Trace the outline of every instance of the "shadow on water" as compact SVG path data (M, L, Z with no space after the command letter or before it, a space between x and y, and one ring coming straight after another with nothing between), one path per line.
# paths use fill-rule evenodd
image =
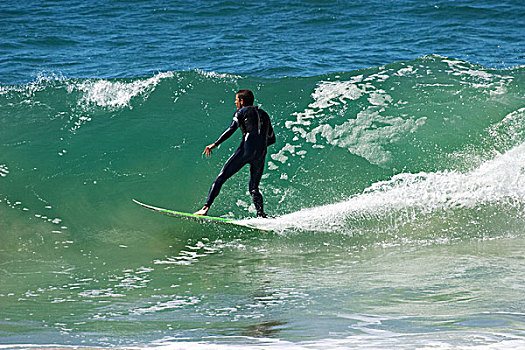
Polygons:
M276 321L269 321L256 324L248 326L242 331L242 335L252 337L258 338L267 337L277 336L279 333L287 323L282 321Z

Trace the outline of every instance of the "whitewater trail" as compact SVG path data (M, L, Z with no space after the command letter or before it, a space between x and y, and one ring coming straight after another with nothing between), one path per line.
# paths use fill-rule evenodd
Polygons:
M349 219L357 219L371 215L384 216L399 211L417 211L419 216L449 209L472 208L494 204L507 204L522 209L525 198L525 144L522 144L484 163L479 167L467 173L452 171L413 174L405 173L396 175L389 180L375 183L360 194L341 202L301 210L270 219L248 219L241 222L246 225L279 232L292 230L326 232L343 232L348 231L347 223Z

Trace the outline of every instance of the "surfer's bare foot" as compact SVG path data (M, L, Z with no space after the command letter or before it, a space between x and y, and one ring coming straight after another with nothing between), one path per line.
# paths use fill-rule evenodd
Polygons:
M196 215L202 215L202 216L206 215L209 209L209 207L205 206L203 208L193 214Z

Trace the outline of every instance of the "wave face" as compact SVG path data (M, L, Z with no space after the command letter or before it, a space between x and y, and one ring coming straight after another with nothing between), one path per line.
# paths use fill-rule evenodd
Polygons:
M8 327L0 335L8 343L79 344L106 346L148 344L163 337L169 343L170 337L207 341L219 333L227 344L230 335L268 336L285 328L290 336L282 339L287 344L309 334L302 313L325 314L326 330L343 321L353 325L350 332L371 334L379 328L419 344L432 337L436 323L452 331L450 338L460 342L479 333L480 326L488 335L486 344L491 344L501 338L489 329L499 329L517 341L512 329L519 328L521 294L500 293L498 285L521 279L520 268L510 269L523 241L525 203L525 67L502 71L436 55L359 71L328 74L311 77L268 79L200 71L163 72L150 77L132 79L65 79L47 75L30 84L0 87L0 256L4 273L0 302L9 320L0 320ZM234 94L240 87L254 90L257 103L271 115L278 141L268 150L267 166L261 185L267 211L277 217L270 220L253 220L254 209L248 194L248 169L244 169L226 183L209 214L245 219L247 224L270 228L277 235L169 218L149 212L131 203L132 198L163 207L192 212L202 206L211 183L240 140L239 132L206 159L201 156L204 146L214 141L229 124L234 111ZM381 255L381 248L427 244L431 260L417 256L419 250ZM517 243L483 250L471 241L515 238ZM419 270L411 266L411 280L395 272L409 268L403 262L404 253L426 268ZM390 272L375 271L390 277L389 288L369 278L371 269L381 266ZM413 338L405 330L418 323L430 338ZM433 284L428 274L441 279L442 267L455 277L444 284ZM323 327L312 335L320 343L351 344L324 338ZM347 316L330 309L332 301L351 313ZM460 242L451 251L439 248L439 243ZM344 304L343 292L353 293L355 304ZM484 295L478 277L491 286ZM462 248L483 260L465 258ZM358 280L341 279L341 270ZM109 332L100 323L110 321L113 328ZM224 330L223 322L232 322L232 331ZM195 326L195 318L212 326ZM503 309L509 313L491 313L485 310ZM247 297L229 298L225 291ZM412 316L414 306L424 318ZM449 320L460 314L464 322ZM373 290L377 299L365 299ZM433 263L445 260L445 267Z
M272 115L279 141L271 147L262 187L269 212L278 215L345 201L349 210L364 210L368 214L384 213L383 206L390 206L392 210L412 208L427 211L472 207L490 202L522 202L520 157L523 138L523 69L494 70L439 56L427 56L417 60L371 69L306 78L272 80L202 72L166 72L149 78L68 80L46 77L28 85L3 87L0 96L2 119L1 210L28 224L38 218L52 224L51 231L60 231L69 226L107 228L134 210L128 200L134 197L160 205L190 211L201 205L216 174L238 144L238 134L231 138L208 160L201 157L203 145L213 142L229 123L234 109L232 101L236 90L247 87L255 90L258 103ZM247 169L229 181L214 206L212 213L240 218L252 215L251 199L246 195ZM320 224L309 228L324 231L327 226Z

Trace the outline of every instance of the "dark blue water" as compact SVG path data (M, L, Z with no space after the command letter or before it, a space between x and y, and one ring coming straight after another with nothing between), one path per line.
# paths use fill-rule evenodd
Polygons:
M447 0L425 1L408 0L352 1L226 1L222 0L198 1L32 1L0 1L0 84L22 83L34 80L40 75L64 77L127 77L150 76L156 72L196 69L266 77L307 76L365 68L414 59L424 55L437 54L497 68L513 67L525 63L525 3L521 0L467 0L453 1Z

